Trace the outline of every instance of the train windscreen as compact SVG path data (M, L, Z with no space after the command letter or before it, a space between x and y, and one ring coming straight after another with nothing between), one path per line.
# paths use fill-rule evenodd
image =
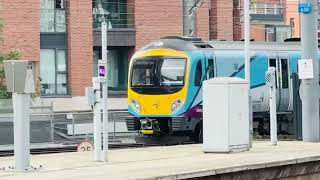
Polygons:
M183 88L184 82L185 71L186 63L186 59L181 58L159 57L148 58L135 60L134 61L132 67L131 82L131 86L133 90L139 93L152 94L168 94L173 93L178 91Z

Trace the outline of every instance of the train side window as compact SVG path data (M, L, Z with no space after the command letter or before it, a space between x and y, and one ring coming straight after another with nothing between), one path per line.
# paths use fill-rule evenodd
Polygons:
M195 80L194 83L195 81L195 86L201 86L202 68L201 61L200 61L197 63L195 76Z
M278 82L276 81L278 81L277 70L278 72L277 67L276 59L269 59L269 67L275 67L276 70L275 75L276 77L275 78L276 82L275 80L276 89L277 87Z
M214 76L214 60L212 59L208 59L208 66L207 79L213 78Z
M289 85L288 76L288 60L286 59L281 59L281 67L282 73L281 71L282 79L282 88L286 89L286 87L287 89Z

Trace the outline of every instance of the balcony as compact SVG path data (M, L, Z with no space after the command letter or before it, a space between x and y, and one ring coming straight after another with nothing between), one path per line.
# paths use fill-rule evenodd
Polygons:
M93 4L92 14L93 20L93 42L94 46L101 46L101 22L104 20L109 22L109 26L108 33L108 46L135 46L135 35L134 22L135 24L134 17L134 3L127 3L127 0L104 0L100 1L94 1Z
M93 28L96 29L100 29L101 27L101 22L102 20L106 20L110 22L112 26L112 28L134 28L134 3L128 3L127 0L116 0L118 1L110 0L104 0L102 1L94 1L93 4L93 8L92 12L93 16Z
M284 20L284 15L285 13L283 5L266 3L253 3L251 6L251 15L252 21L264 21L279 22L283 22Z

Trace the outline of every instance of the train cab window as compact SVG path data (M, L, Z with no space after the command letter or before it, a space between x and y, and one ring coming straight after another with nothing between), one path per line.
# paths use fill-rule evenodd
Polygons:
M212 59L208 59L208 66L207 79L209 79L214 77L214 72L215 74L214 69L214 60Z
M202 77L201 79L202 75L202 68L201 61L200 61L197 63L195 76L195 80L194 83L195 81L195 86L201 86Z
M286 59L281 59L281 67L282 83L282 88L284 88L284 89L288 88L289 84L288 77L288 60Z
M278 85L277 79L278 81L277 72L277 64L276 59L269 59L269 67L275 67L276 70L275 74L276 78L275 81L276 79L275 83L277 89L277 83Z

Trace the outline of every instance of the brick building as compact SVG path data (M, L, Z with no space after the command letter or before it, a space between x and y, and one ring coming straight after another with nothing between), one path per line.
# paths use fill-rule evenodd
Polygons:
M133 52L147 43L163 36L174 35L198 36L206 40L214 39L225 40L242 40L242 0L202 0L193 7L195 0L159 0L155 1L145 0L30 0L1 0L0 5L0 16L5 22L5 28L3 32L3 41L0 45L1 51L7 51L11 49L18 49L21 53L23 59L30 59L35 61L38 69L38 75L41 80L41 97L54 97L55 100L59 99L72 98L84 96L86 87L91 86L91 78L97 75L96 71L98 61L101 57L101 37L100 22L102 17L107 18L112 28L108 30L108 61L109 91L111 95L116 95L126 94L128 61ZM252 2L252 38L259 40L279 41L292 35L287 33L286 29L290 29L285 23L285 0L257 0Z

